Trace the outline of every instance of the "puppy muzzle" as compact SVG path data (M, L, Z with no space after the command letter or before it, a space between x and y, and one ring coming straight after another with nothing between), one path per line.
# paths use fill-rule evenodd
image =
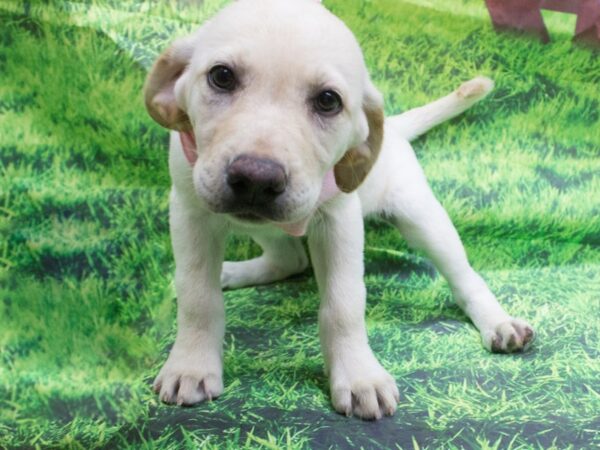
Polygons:
M336 183L333 169L329 170L323 178L318 200L308 214L298 220L290 222L286 220L285 196L289 186L289 178L283 166L275 160L249 155L239 155L226 167L224 175L224 194L217 212L230 214L235 218L243 222L252 223L271 223L290 235L295 236L300 236L304 235L315 211L325 202L341 193ZM184 131L179 133L184 153L190 165L195 165L197 158L197 151L195 139L192 131L188 132Z

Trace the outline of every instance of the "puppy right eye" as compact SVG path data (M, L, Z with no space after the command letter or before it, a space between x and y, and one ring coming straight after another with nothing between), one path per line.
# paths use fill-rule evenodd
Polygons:
M317 112L323 115L332 116L338 113L342 110L343 106L342 101L340 95L336 92L332 90L326 90L319 93L313 101L314 107Z
M224 92L230 92L234 90L237 86L237 80L235 74L232 69L224 65L217 65L210 69L207 76L209 85L216 90Z

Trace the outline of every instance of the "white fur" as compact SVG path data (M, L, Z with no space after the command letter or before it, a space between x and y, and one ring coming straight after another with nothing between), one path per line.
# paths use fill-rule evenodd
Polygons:
M170 206L171 231L176 267L176 288L178 296L178 334L170 355L154 384L164 402L190 404L218 396L222 391L222 344L225 322L221 286L232 288L275 281L304 270L309 262L299 239L288 236L273 224L249 225L217 211L222 168L239 152L257 152L282 161L298 183L293 185L286 219L293 221L315 208L321 179L349 147L365 140L368 131L362 108L366 96L376 100L357 45L348 30L315 1L239 0L198 32L199 46L210 50L197 50L175 89L180 107L188 113L198 141L198 160L192 170L184 154L176 132L171 133L170 168L173 184ZM532 340L532 330L523 320L511 318L499 304L481 277L471 268L455 228L430 189L408 141L468 108L490 92L494 83L485 78L477 78L462 85L457 91L429 105L386 119L385 138L379 159L358 191L340 195L320 206L308 228L308 243L321 297L319 325L322 350L331 385L332 403L337 411L371 419L394 413L399 397L394 378L381 366L369 347L364 317L366 292L363 276L363 215L383 214L392 220L410 244L425 251L449 283L458 303L480 331L485 348L500 351L520 350ZM234 105L213 99L203 83L202 73L209 62L233 55L245 58L253 71L244 99ZM298 105L304 80L318 76L336 85L344 94L347 110L338 118L322 126L307 118L306 104ZM247 262L223 262L224 238L229 231L249 234L263 247L264 255ZM290 13L304 15L299 23L275 28L269 15ZM280 35L265 34L249 25L248 15L264 14L264 29Z

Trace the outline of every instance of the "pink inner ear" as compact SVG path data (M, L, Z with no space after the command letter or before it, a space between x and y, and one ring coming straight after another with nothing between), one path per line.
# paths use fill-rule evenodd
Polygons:
M185 156L191 166L193 166L197 159L197 150L195 138L193 131L179 131L180 140L184 151Z

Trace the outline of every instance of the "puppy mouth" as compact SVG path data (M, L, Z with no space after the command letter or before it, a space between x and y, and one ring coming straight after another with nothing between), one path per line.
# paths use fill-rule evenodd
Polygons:
M270 218L268 218L253 212L239 212L235 213L228 213L236 222L240 222L245 225L257 225L270 224L280 229L290 236L299 237L305 235L309 222L312 217L312 213L300 220L293 222L284 222Z
M219 203L219 208L215 212L229 215L239 220L256 223L263 222L278 222L286 219L285 209L283 204L273 204L254 203L240 202L225 196Z
M309 223L313 215L314 210L305 215L299 219L288 218L282 211L274 210L270 208L264 208L248 207L244 208L235 207L231 208L225 208L225 211L221 210L220 212L228 215L233 221L243 225L263 225L268 224L280 229L289 235L299 237L305 234Z
M241 212L237 213L230 213L234 218L242 222L254 224L263 224L269 221L269 220L255 213L251 212Z

